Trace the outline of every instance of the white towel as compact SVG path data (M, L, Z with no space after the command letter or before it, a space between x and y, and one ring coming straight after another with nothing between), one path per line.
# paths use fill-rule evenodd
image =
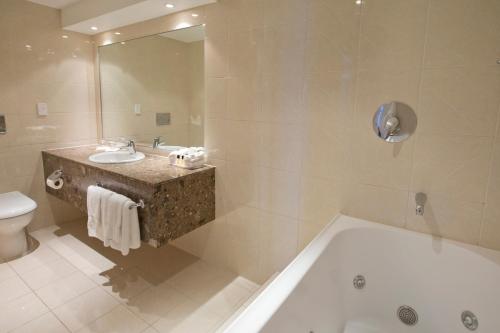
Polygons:
M140 247L140 232L137 208L128 208L135 203L128 198L120 194L95 186L90 186L87 191L88 227L88 232L89 236L98 238L103 241L104 245L120 251L123 255L127 255L130 249L136 249Z

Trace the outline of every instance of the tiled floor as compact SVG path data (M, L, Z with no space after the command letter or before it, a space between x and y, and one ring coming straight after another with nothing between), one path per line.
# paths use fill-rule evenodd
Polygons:
M195 257L171 246L155 249L145 245L124 258L119 252L103 247L96 239L91 239L86 235L85 222L80 221L61 226L42 229L31 234L40 242L39 248L25 257L0 265L0 333L9 332L43 333L92 332L106 333L215 332L256 292L259 285L229 272L218 269Z

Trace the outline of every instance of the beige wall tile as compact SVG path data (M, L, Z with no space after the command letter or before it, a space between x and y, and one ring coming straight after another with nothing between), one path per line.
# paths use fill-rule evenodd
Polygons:
M465 0L430 0L430 6L425 60L424 65L432 68L471 65L495 65L495 58L498 54L498 39L500 35L500 22L498 18L500 14L500 3L495 0L479 0L475 1Z
M492 139L487 137L474 137L470 136L456 137L451 137L436 135L419 135L415 149L411 189L415 192L424 192L428 194L439 194L463 202L469 202L484 203L486 190L490 166L490 160L492 148Z
M0 136L0 151L3 161L0 176L0 192L19 190L33 198L38 204L34 221L30 225L30 230L53 224L71 220L81 216L77 210L62 202L49 197L45 192L40 150L45 148L44 144L61 144L66 145L77 142L95 142L97 136L93 70L93 45L89 37L78 33L65 32L60 28L59 11L48 7L37 5L27 1L17 1L7 0L0 3L0 20L2 27L1 56L0 102L4 105L7 118L8 134ZM49 107L49 117L37 117L35 106L36 102L47 102ZM68 36L67 40L62 38L63 34Z
M361 69L389 69L416 68L421 67L425 34L428 0L409 0L405 1L393 0L381 0L379 1L367 1L363 2L361 22L359 65Z
M408 213L406 228L412 230L431 234L473 244L477 244L479 239L479 235L483 205L482 203L466 202L457 200L447 195L429 193L425 207L424 216L417 216L415 213L415 192L410 192L408 208Z
M404 191L377 186L367 185L358 185L353 188L348 201L341 213L349 214L348 215L399 227L404 227L405 223L408 200L408 196L407 191Z
M422 76L422 87L419 105L419 133L433 134L493 136L496 125L498 109L500 102L500 72L490 67L477 67L455 68L424 70Z
M493 160L490 173L491 171L490 181L488 185L488 189L482 225L481 236L480 235L479 245L495 249L500 250L500 140L497 138L494 145L493 154Z

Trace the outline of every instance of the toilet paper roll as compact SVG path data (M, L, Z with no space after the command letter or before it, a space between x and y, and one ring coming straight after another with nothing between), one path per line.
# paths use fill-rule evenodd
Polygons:
M64 182L62 178L55 179L55 180L48 178L46 181L47 186L53 189L59 190L60 189L63 187Z

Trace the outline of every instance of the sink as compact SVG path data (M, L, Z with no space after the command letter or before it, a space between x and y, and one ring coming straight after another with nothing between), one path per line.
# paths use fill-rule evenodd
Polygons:
M145 155L141 152L131 153L127 151L117 151L113 152L103 152L94 154L88 157L91 162L103 164L112 164L127 163L139 161L144 159Z
M157 148L163 151L170 153L174 151L175 151L186 148L187 147L177 146L173 146L162 144L160 144Z

